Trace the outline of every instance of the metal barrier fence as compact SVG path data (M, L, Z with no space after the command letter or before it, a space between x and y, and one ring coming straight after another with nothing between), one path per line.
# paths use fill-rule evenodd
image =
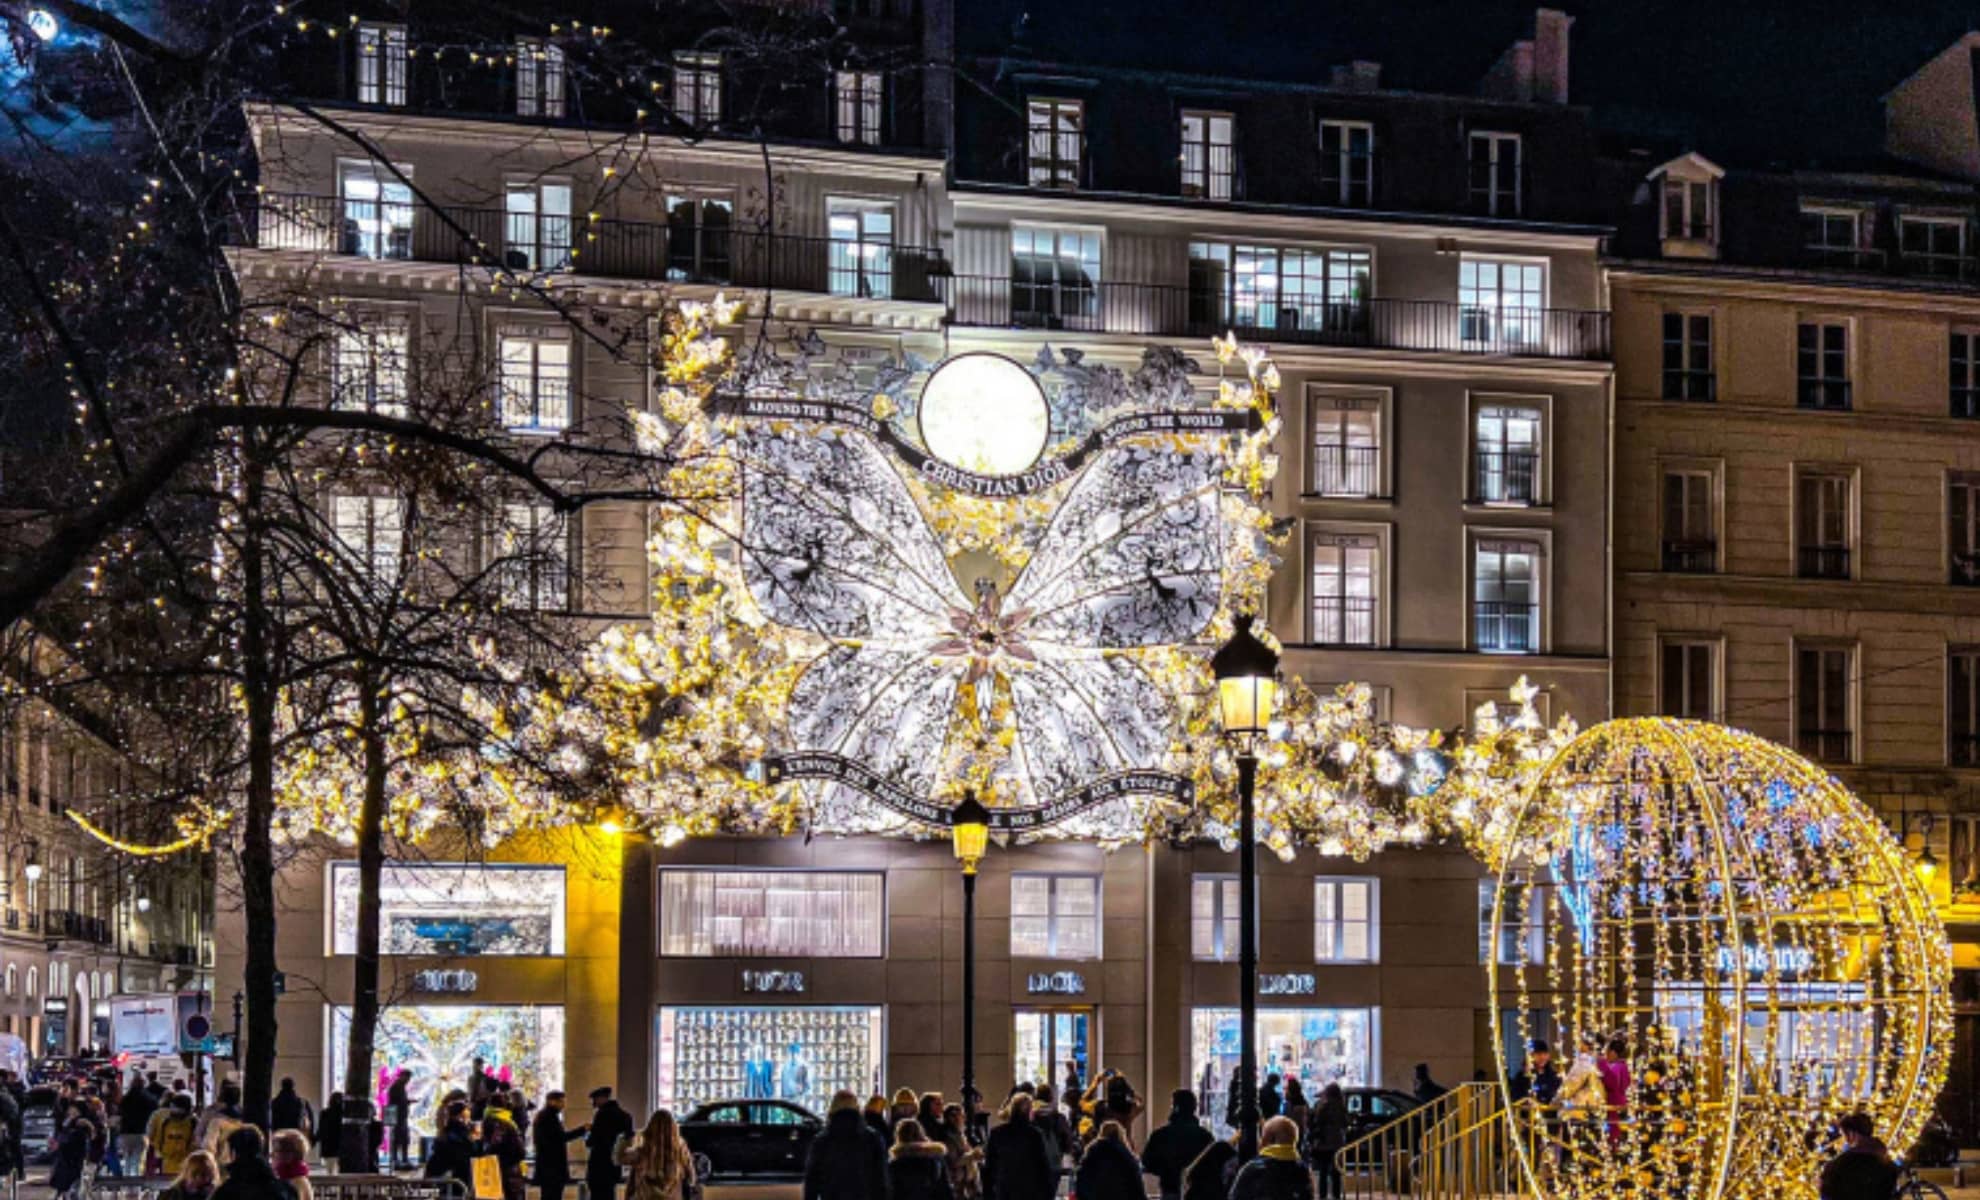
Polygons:
M467 1189L456 1179L405 1178L379 1174L313 1174L309 1177L315 1200L469 1200ZM118 1177L99 1174L80 1190L80 1200L153 1200L174 1182L170 1177Z

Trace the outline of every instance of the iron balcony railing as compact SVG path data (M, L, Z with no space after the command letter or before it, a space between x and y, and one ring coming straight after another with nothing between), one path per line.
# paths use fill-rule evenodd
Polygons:
M1390 299L1328 299L1322 296L1243 293L1173 284L1068 279L1063 272L1058 279L1012 278L1002 275L958 275L950 281L951 318L954 325L1140 335L1211 337L1230 331L1253 341L1603 361L1611 356L1610 314L1604 311L1548 308L1488 308L1442 300Z
M1339 443L1316 443L1313 448L1311 495L1329 498L1370 498L1380 495L1380 448L1373 445L1354 445Z
M770 233L705 223L690 224L518 214L495 208L428 206L409 202L288 193L262 193L244 207L239 241L257 248L295 250L387 260L483 264L523 272L571 271L592 276L753 287L925 302L940 301L941 257L937 251L834 239Z
M1531 450L1479 450L1475 452L1474 473L1474 499L1480 502L1498 504L1533 504L1538 502L1539 453Z
M1532 653L1538 648L1538 608L1536 604L1499 601L1475 601L1474 606L1474 641L1479 652Z
M1797 552L1798 573L1800 577L1814 579L1848 579L1850 575L1851 551L1848 547L1823 545L1819 546L1800 546Z
M1376 601L1374 597L1318 596L1313 600L1312 617L1313 624L1312 639L1315 644L1347 646L1373 646L1376 642Z
M1710 540L1666 539L1662 545L1662 562L1664 571L1680 573L1712 573L1716 568L1716 541Z

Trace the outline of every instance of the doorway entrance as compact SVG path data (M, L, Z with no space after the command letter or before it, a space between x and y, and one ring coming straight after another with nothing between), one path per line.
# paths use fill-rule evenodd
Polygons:
M1017 1009L1014 1014L1013 1062L1014 1082L1052 1085L1056 1092L1065 1082L1067 1062L1075 1063L1082 1083L1090 1083L1097 1053L1095 1014L1091 1007Z

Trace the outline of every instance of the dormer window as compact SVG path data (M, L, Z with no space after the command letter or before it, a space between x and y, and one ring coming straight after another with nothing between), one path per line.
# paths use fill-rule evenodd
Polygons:
M1714 239L1712 195L1712 182L1667 178L1664 187L1664 237L1708 242Z
M1719 182L1724 173L1720 168L1696 154L1688 154L1663 165L1649 178L1658 206L1658 222L1662 253L1668 257L1715 257L1719 240Z
M1869 213L1854 207L1803 203L1801 210L1804 249L1817 265L1851 268L1874 267L1880 255L1868 246Z

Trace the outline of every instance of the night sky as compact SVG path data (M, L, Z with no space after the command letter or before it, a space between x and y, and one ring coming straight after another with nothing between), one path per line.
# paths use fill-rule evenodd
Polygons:
M1571 93L1575 102L1594 106L1605 130L1655 130L1742 165L1860 157L1874 152L1881 137L1880 95L1961 34L1980 25L1980 0L1582 0L1558 5L1577 17L1572 36ZM1009 44L1018 13L1030 13L1023 42L1040 58L1095 61L1246 77L1325 82L1330 65L1361 57L1383 62L1385 85L1425 90L1469 92L1505 46L1531 30L1532 0L1001 0L961 0L964 44L979 51Z

